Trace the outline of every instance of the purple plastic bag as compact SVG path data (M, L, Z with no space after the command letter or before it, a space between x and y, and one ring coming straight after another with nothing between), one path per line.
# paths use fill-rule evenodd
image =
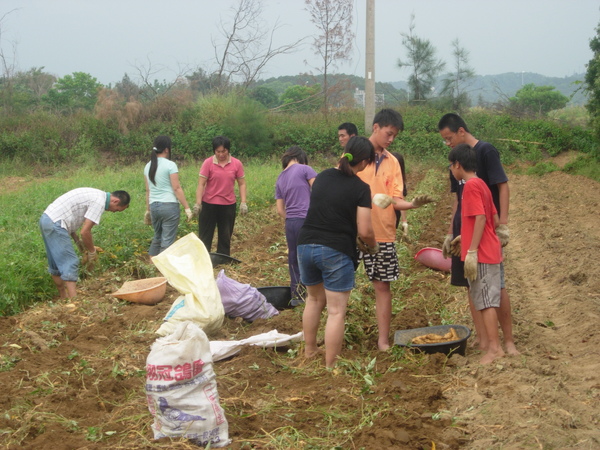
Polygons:
M226 315L230 317L241 317L246 320L252 321L261 318L267 319L280 313L274 306L268 303L264 295L259 292L256 288L248 284L243 284L226 276L223 268L218 274L216 278L216 283L220 293L223 306Z

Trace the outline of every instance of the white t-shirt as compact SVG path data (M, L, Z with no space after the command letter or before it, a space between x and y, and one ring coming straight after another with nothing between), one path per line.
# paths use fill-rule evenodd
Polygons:
M101 190L92 188L77 188L66 193L59 197L52 203L47 208L44 212L53 222L61 220L61 227L67 230L70 234L78 230L87 218L96 224L99 224L107 202L107 193Z

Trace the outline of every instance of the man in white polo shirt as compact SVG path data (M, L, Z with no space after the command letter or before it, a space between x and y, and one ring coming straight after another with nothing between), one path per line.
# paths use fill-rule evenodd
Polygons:
M76 296L76 283L78 279L79 260L71 243L71 237L84 256L84 261L89 268L93 267L97 256L91 231L93 226L99 224L104 211L116 212L125 210L129 206L130 196L126 191L116 191L111 193L92 188L78 188L65 193L48 206L42 215L39 223L46 250L48 262L48 270L62 298L68 298ZM81 227L80 236L76 233Z

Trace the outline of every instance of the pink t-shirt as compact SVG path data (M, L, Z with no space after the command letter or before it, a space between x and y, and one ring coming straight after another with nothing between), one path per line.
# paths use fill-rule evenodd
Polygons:
M493 202L491 192L483 180L479 178L471 178L465 184L462 195L461 252L461 261L465 259L468 250L471 244L475 223L476 216L481 215L485 215L486 221L483 234L478 249L478 262L490 264L498 264L502 262L502 254L500 242L495 232L494 219L494 215L498 213Z
M221 205L230 205L236 203L234 186L236 180L244 177L244 171L242 163L237 159L230 156L230 159L223 168L219 165L215 156L207 158L203 163L199 175L207 179L206 187L203 194L202 201L212 204Z

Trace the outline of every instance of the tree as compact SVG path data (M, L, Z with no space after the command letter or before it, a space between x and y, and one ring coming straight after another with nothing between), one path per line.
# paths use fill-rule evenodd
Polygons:
M594 55L587 65L587 69L584 80L585 84L585 90L588 95L588 102L586 106L590 114L592 123L598 136L600 136L600 22L596 29L596 35L590 41L590 48Z
M401 33L402 39L402 44L407 51L407 55L406 60L399 59L397 63L399 68L407 67L412 69L408 80L408 84L411 90L411 97L412 101L422 101L426 100L433 90L436 78L440 72L444 69L445 63L435 57L436 50L429 40L423 39L414 35L414 31L415 25L414 21L415 17L412 14L408 33Z
M306 8L314 25L318 28L319 32L313 39L312 47L315 54L321 58L322 62L324 109L328 109L329 90L328 77L329 69L335 67L340 62L350 59L354 34L352 30L353 16L353 0L305 0Z
M536 86L532 83L524 86L512 97L509 100L511 109L518 114L545 115L552 110L564 108L570 99L556 90L554 86Z
M446 75L446 78L442 81L443 85L442 92L443 95L449 95L452 99L452 108L460 113L464 107L469 105L469 99L466 88L469 83L475 76L475 71L469 65L469 52L461 46L457 38L452 42L453 50L452 54L454 58L454 70Z
M281 96L282 107L287 111L301 111L303 112L314 111L318 109L318 96L322 90L320 84L316 84L312 86L293 85L287 88Z
M275 107L279 104L279 100L276 92L272 89L268 87L264 86L258 86L249 93L249 97L257 101L266 107L271 108Z
M7 16L16 10L12 10L0 17L0 56L1 72L0 83L1 93L0 100L3 111L8 112L12 112L14 88L14 75L16 71L16 51L15 44L11 42L12 49L12 53L10 56L5 50L3 40L3 24Z
M214 55L217 68L214 73L215 87L220 90L227 89L231 83L239 82L245 87L250 86L260 75L270 60L279 55L293 53L303 39L277 47L273 45L275 33L280 27L277 21L270 30L261 18L262 4L261 0L240 0L236 7L232 8L233 15L231 23L221 22L221 34L224 39L224 43L218 44L213 40Z
M214 86L218 84L216 81L216 75L212 75L208 74L205 70L201 68L197 68L191 75L186 75L189 85L190 91L197 92L203 94L208 93Z
M75 72L71 75L67 75L58 79L54 85L43 98L48 105L62 111L68 110L70 111L78 109L92 110L96 103L98 91L103 86L96 79L89 74L81 72Z
M134 82L131 79L127 73L125 73L121 81L115 83L114 90L121 96L126 100L139 100L141 93L142 89Z
M189 71L188 67L183 67L179 66L172 80L168 82L164 79L160 82L157 78L158 74L163 73L167 68L162 65L155 65L148 57L147 64L139 64L135 66L141 81L140 95L144 100L149 101L168 94L173 89L180 88L184 83L187 84L185 79L186 75Z
M0 103L4 106L4 110L8 113L23 113L32 110L40 104L42 98L49 90L57 79L54 76L43 71L44 67L36 68L35 67L25 72L18 71L8 79L4 78L0 80Z

